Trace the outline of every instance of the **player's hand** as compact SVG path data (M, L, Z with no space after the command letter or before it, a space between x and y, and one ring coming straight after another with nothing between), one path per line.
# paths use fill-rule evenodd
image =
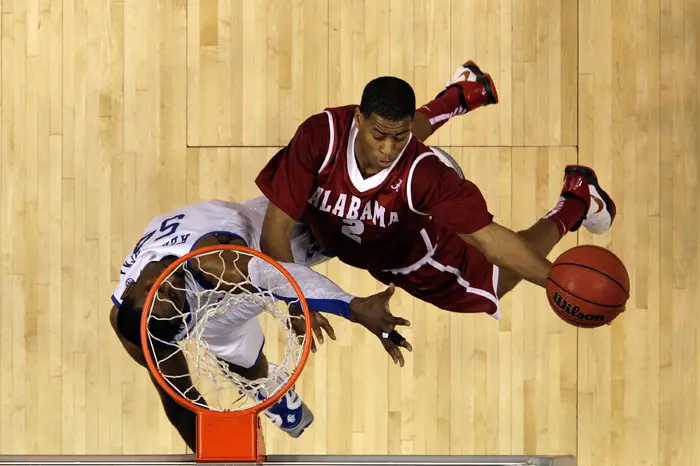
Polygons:
M326 317L318 312L312 310L309 312L311 319L311 324L312 330L316 338L311 339L311 350L314 354L317 350L315 340L317 339L320 345L324 343L323 331L325 331L329 338L336 340L334 329ZM291 318L291 325L296 334L299 336L305 335L305 324L303 312L299 306L291 305L289 309L290 315L301 318Z
M395 284L391 284L386 290L366 298L355 298L350 303L350 317L352 321L362 325L379 338L382 344L395 363L403 367L404 359L400 347L412 352L412 345L395 330L396 325L410 326L410 322L403 318L394 316L390 311L389 302L395 291Z
M390 311L390 307L389 302L395 291L395 287L393 283L385 290L365 298L354 298L350 303L350 320L364 326L373 333L377 335L384 333L390 333L398 325L410 326L410 322L403 318L394 316Z

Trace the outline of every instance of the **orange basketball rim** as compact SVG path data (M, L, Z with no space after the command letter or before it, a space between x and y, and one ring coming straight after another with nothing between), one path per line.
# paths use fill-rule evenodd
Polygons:
M144 305L140 330L145 359L149 369L158 383L177 403L196 414L197 446L195 460L202 462L263 462L266 454L265 446L258 415L275 403L293 386L303 370L311 348L311 323L308 305L299 286L290 273L276 261L264 253L239 245L222 244L199 248L179 258L164 270L151 288ZM216 411L197 405L173 389L160 372L151 352L148 339L148 318L160 285L179 267L192 258L208 253L230 250L262 259L273 265L288 281L297 295L305 319L305 336L301 356L295 369L288 380L275 394L253 406L238 411Z

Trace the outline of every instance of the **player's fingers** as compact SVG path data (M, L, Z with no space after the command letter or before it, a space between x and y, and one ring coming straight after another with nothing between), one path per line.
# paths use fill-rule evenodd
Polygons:
M393 295L394 295L395 291L395 286L392 282L385 290L382 294L382 303L384 308L386 312L390 312L390 300Z
M304 323L298 320L293 320L291 324L292 328L297 336L304 336L305 334L305 328Z
M313 327L313 331L315 335L318 340L319 344L323 344L324 343L323 334L320 326L316 325Z
M400 346L406 349L410 352L412 352L412 346L408 341L404 339L399 346Z
M383 338L380 338L380 340L387 353L389 354L393 361L395 365L398 361L394 350L395 346L389 341Z
M400 333L395 330L390 331L392 332L384 333L382 336L395 345L400 346L405 340L405 339Z
M401 317L393 317L393 324L395 325L410 326L410 322L408 320Z
M336 335L335 337L334 329L330 323L327 319L324 319L324 321L322 325L327 334L332 340L336 340Z
M400 367L404 367L405 361L403 355L398 347L394 346L393 349L396 359L397 362Z
M389 339L383 338L382 343L386 350L392 358L394 364L398 364L400 367L404 367L405 361L403 355L399 346ZM409 343L408 345L409 349L411 347Z
M385 347L387 352L390 356L391 357L394 364L397 364L398 361L397 360L395 353L393 352L391 347Z

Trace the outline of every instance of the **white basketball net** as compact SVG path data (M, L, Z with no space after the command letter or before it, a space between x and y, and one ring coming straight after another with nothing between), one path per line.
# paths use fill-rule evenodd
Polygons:
M148 331L148 344L160 374L179 394L196 404L214 411L239 411L256 405L273 395L289 380L301 360L306 336L302 334L306 318L300 309L298 296L289 303L275 297L275 289L261 290L252 285L249 275L236 284L225 279L234 270L243 275L237 266L240 258L253 257L250 253L237 250L218 250L199 254L189 259L189 264L198 263L197 259L206 256L217 256L220 272L204 271L193 273L185 261L181 263L160 284L148 312L149 325L156 320L171 321L182 327L175 341L163 341ZM250 338L254 334L259 335L258 324L262 327L265 338L264 352L270 364L267 376L256 380L251 380L236 373L224 358L232 359L243 353L259 350L259 338ZM169 373L168 365L184 355L190 372ZM272 268L268 273L279 274L282 283L290 283L278 269ZM293 322L302 332L298 337L292 326Z

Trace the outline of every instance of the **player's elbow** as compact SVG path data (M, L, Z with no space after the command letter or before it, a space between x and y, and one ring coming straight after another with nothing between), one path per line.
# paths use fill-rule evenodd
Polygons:
M297 222L272 203L270 203L264 219L260 243L262 252L279 261L288 262L294 262L293 256L290 243L293 229Z
M273 249L274 240L271 236L270 232L264 228L261 235L260 242L261 251L266 254L274 258L275 256Z

